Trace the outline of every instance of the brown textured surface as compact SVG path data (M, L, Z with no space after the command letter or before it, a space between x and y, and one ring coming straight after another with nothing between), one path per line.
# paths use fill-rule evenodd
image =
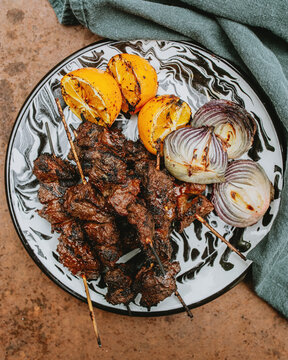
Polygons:
M0 219L1 237L0 248L0 286L1 290L0 313L0 359L50 360L63 359L69 360L88 359L166 359L249 359L288 359L288 322L262 300L257 297L253 291L249 280L245 280L229 292L210 303L194 310L194 320L190 321L185 314L156 318L130 318L95 309L104 347L98 350L90 322L87 305L70 296L57 286L42 273L25 251L14 229L6 203L3 177L5 153L10 133L17 114L22 104L33 88L49 69L72 52L100 38L81 27L63 27L57 21L55 15L48 2L44 0L1 0L1 84L0 88L1 100L1 124L0 128L1 148L1 171L2 177L0 197L1 214Z

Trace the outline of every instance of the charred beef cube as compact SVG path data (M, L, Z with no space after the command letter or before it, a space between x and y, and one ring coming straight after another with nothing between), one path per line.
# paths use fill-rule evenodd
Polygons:
M70 186L75 185L79 180L79 175L76 167L66 160L64 160L59 157L54 156L50 154L44 153L37 158L34 162L34 167L33 172L34 174L40 182L48 183L58 181L61 185Z
M116 263L122 255L122 253L118 246L114 245L103 245L101 246L96 246L94 247L95 251L97 254L97 256L103 265L111 269L112 268L114 267Z
M118 215L125 216L129 214L127 209L129 205L135 202L137 196L140 191L140 179L127 179L127 183L116 185L111 187L110 193L107 199L108 202L112 207Z
M135 281L135 291L141 293L142 295L140 302L141 306L151 307L157 305L161 301L170 296L175 292L177 288L176 283L175 276L180 270L180 266L178 262L174 262L172 263L163 261L163 265L166 272L164 277L158 265L154 263L148 263L142 267L136 276Z
M153 243L155 250L160 258L163 259L169 260L171 259L173 250L170 239L171 228L170 224L166 222L166 224L165 222L161 228L159 228L155 229L155 231L153 239Z
M69 246L69 243L65 244L60 241L57 247L57 251L59 255L59 262L69 269L73 275L85 275L87 279L97 279L100 274L100 263L96 259L93 253L90 252L90 249L87 249L87 244L78 244L73 243L73 247ZM82 254L85 254L85 260L83 259Z
M147 209L144 204L139 202L136 202L131 204L128 208L128 214L127 218L128 222L136 227L138 233L138 237L141 244L145 249L149 248L147 242L148 241L153 239L154 233L154 223L153 218L151 214Z
M79 126L77 130L76 129L77 136L74 142L75 142L77 146L85 148L95 147L98 142L101 135L103 131L103 127L99 125L92 123L88 121L83 121Z
M66 223L62 225L61 230L61 235L59 238L59 243L57 247L57 251L59 255L59 261L66 267L75 275L86 275L87 279L93 279L98 278L100 273L101 267L100 263L95 254L93 250L89 245L85 239L81 226L75 221L71 220L72 221Z
M38 214L45 219L51 223L53 230L53 225L59 224L70 220L70 217L65 210L63 206L63 202L62 199L55 199L46 204L41 210L38 210Z
M115 223L115 222L110 221L112 222L102 224L94 222L90 222L84 223L83 227L91 243L94 243L94 246L111 245L119 243L119 231Z
M136 173L138 173L142 180L144 197L150 212L152 213L154 218L156 227L162 227L163 223L167 222L171 223L175 219L176 215L176 211L177 201L176 196L174 192L174 181L172 177L165 171L160 171L155 168L155 162L150 160L142 160L136 166Z
M88 176L93 185L97 187L103 183L110 183L117 184L125 182L127 177L127 166L125 162L113 154L104 147L99 145L97 148L92 148L87 150L82 154L81 159L81 164L83 168L84 174Z
M108 302L114 305L123 303L123 304L127 305L134 299L136 294L133 291L133 282L131 277L127 271L125 264L119 264L116 268L109 270L105 275L104 280L108 287L108 291L105 297Z
M113 217L106 211L106 202L102 195L95 191L90 183L85 184L80 184L70 188L66 191L64 205L65 210L72 216L81 220L90 221L95 221L100 223L104 223L112 221Z
M67 188L66 186L61 186L59 182L57 181L55 182L45 183L41 183L38 191L38 195L39 201L43 204L49 203L49 202L53 200L62 198L66 192Z
M183 195L178 198L178 208L177 206L179 223L178 226L178 231L181 233L187 227L195 220L195 214L197 213L199 216L204 217L210 213L214 208L213 204L203 195L199 195L191 199L188 195Z

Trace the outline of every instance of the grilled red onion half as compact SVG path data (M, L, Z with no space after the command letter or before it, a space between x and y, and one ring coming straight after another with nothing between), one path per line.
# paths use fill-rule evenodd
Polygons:
M165 165L169 172L176 178L182 181L203 184L207 184L221 182L225 180L224 175L228 163L227 154L223 147L221 142L213 132L213 128L207 127L196 128L186 127L177 130L171 133L165 138L164 145L164 155Z
M204 105L196 112L191 124L193 127L208 126L213 126L215 129L215 134L219 136L227 146L228 159L234 159L238 158L248 151L252 144L256 129L256 123L253 117L242 107L231 101L220 99L218 100L212 100Z
M255 224L266 213L274 194L274 189L266 174L261 166L252 160L237 160L230 163L227 168L225 175L226 181L220 184L215 184L213 187L212 202L218 216L225 222L230 225L243 228Z

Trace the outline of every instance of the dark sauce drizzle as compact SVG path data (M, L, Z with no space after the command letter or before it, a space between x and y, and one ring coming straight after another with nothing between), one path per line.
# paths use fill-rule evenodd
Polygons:
M262 225L264 226L268 226L272 220L273 218L273 214L270 214L271 208L271 206L269 206L268 210L267 210L262 219Z
M194 220L194 228L195 234L197 238L199 241L202 240L202 231L203 227L202 223L197 220Z
M234 228L232 235L229 242L241 252L245 252L249 250L251 246L251 243L243 239L244 233L245 228ZM232 251L227 247L222 255L220 260L220 264L225 271L231 270L234 266L235 265L227 261ZM226 235L228 234L224 234L224 238Z
M195 277L205 265L212 266L214 265L214 262L217 256L217 251L215 251L207 257L206 258L205 260L201 262L196 266L194 267L182 274L177 277L176 276L176 281L180 283L182 283L188 280L194 279Z

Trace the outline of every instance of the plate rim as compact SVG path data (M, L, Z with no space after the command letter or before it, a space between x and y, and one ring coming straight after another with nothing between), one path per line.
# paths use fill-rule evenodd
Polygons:
M219 56L195 41L181 40L162 40L146 39L124 40L101 39L77 50L63 59L50 69L37 83L29 93L19 111L17 115L10 134L7 147L4 166L5 166L5 191L7 204L13 225L22 244L32 259L44 274L58 286L63 290L78 299L87 303L87 299L67 286L51 273L38 258L30 246L22 232L14 211L13 203L11 195L10 178L10 161L12 153L12 145L17 129L20 124L20 120L33 98L33 97L57 70L69 61L87 51L88 49L107 44L143 41L161 41L173 43L180 43L190 45L208 53L210 55L226 64L239 74L248 84L259 98L270 117L279 142L283 163L283 177L286 170L286 163L287 151L284 145L286 141L283 133L280 119L271 101L260 85L252 74L248 74L244 69L241 69L231 61ZM93 306L103 310L122 315L131 315L137 317L154 317L170 315L185 312L185 308L181 307L169 310L156 311L151 312L131 311L131 314L126 310L101 304L92 300ZM220 290L204 299L193 304L187 305L191 309L196 308L214 300L230 290L245 278L253 263L251 262L241 274L229 284ZM275 217L276 219L278 212L279 206Z

